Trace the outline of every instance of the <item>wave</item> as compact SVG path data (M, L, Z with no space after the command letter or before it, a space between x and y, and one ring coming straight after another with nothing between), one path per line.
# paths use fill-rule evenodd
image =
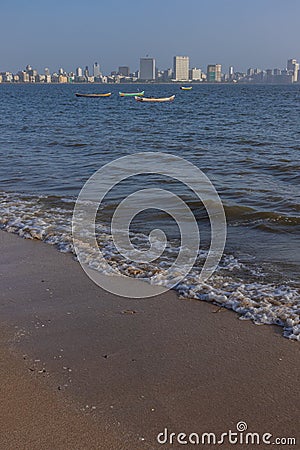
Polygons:
M268 276L258 264L241 262L233 255L225 254L213 276L205 283L200 283L200 273L207 255L207 250L203 249L199 253L196 263L191 271L182 282L175 287L177 293L182 297L212 302L219 305L237 312L242 320L251 320L257 324L275 324L283 327L285 337L300 341L300 290L287 281L279 284L271 281L267 282ZM36 239L55 246L61 251L74 253L71 230L72 213L75 199L52 196L32 196L9 193L0 193L0 228L28 239ZM163 255L153 263L139 264L123 259L116 249L110 234L110 228L101 217L102 210L99 214L100 221L96 226L96 231L98 244L107 261L117 265L120 271L129 276L140 278L153 284L161 284L165 271L171 267L177 256L180 243L176 239L170 240ZM148 237L142 233L132 233L131 238L135 245L144 248L148 248ZM104 271L102 267L95 266L95 256L92 249L85 248L85 261L96 270ZM241 214L240 207L228 207L231 217ZM253 215L251 208L242 207L244 215ZM271 218L279 219L276 215Z
M294 208L296 214L294 216L272 211L260 211L254 208L243 206L228 206L224 205L226 216L233 224L240 224L238 225L246 224L259 227L263 223L266 225L271 223L280 226L287 227L296 226L300 226L300 215L296 215L297 213L296 208L300 209L298 204Z
M244 206L236 204L234 205L223 205L228 223L233 226L241 226L246 225L255 228L267 227L272 227L272 231L275 232L289 231L289 228L294 227L300 228L300 205L295 203L284 201L280 198L278 198L276 203L278 207L282 209L282 211L270 211L257 206L257 207ZM203 205L198 201L189 201L183 196L184 201L195 211L198 220L207 220L207 214ZM274 207L274 199L272 204Z

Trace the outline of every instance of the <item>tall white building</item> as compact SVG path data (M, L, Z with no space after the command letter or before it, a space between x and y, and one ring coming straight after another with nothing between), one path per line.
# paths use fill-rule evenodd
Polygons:
M142 80L155 80L156 69L155 68L155 59L146 57L147 58L140 58L140 71L139 78Z
M229 76L229 80L233 80L234 78L234 68L233 66L229 66L229 70L228 74Z
M83 71L81 67L77 67L79 68L76 68L76 76L78 77L82 77L83 75Z
M293 82L297 82L298 80L299 64L296 59L289 59L287 63L287 70L291 72L292 72L292 80Z
M100 66L98 62L95 62L93 65L93 76L97 78L99 78L101 75Z
M189 79L189 57L187 56L175 56L173 61L173 76L175 80L180 81L188 81Z
M196 68L192 68L191 70L190 68L189 75L189 79L195 81L200 81L201 79L201 69Z

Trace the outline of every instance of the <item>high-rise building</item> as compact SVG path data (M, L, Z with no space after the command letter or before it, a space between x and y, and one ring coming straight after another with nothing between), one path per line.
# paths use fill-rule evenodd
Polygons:
M215 82L216 70L215 65L208 65L207 68L207 81L210 82Z
M86 66L84 71L84 75L87 79L89 76L89 70L88 66Z
M299 81L299 67L300 69L299 63L296 63L295 66L293 78L293 82L295 82Z
M156 59L147 57L145 58L140 58L140 71L139 78L142 80L155 80L155 76L156 72L155 67L155 60Z
M83 71L81 67L77 67L79 68L76 68L76 76L78 77L82 77L83 75Z
M201 79L201 69L196 68L192 68L191 70L190 68L189 75L189 79L195 81L200 81Z
M189 79L189 57L187 56L174 56L173 63L173 76L175 80L180 81L188 81Z
M216 64L214 65L208 65L207 68L207 81L210 82L221 82L222 80L222 74L221 72L222 68L221 64Z
M287 63L287 70L292 71L294 70L294 67L297 62L297 60L295 59L289 59Z
M98 62L95 62L93 65L93 75L95 78L99 78L101 75L100 67Z
M24 70L18 73L20 81L25 83L30 81L30 78L27 72L25 71L27 70ZM30 71L31 69L31 67L29 66L26 67L30 67Z
M289 59L287 63L287 70L292 73L292 80L293 82L297 82L298 80L299 64L296 59Z
M129 77L130 73L130 68L127 66L119 66L118 72L120 76L121 75L122 75L126 77Z
M216 64L216 82L221 82L222 80L222 68L221 64Z
M162 77L163 81L168 81L172 79L173 71L171 68L169 68L165 70L164 69Z
M229 71L228 73L229 77L229 81L235 80L234 79L234 68L233 66L229 66Z
M274 72L273 74L273 69L266 69L264 79L264 81L268 83L272 83L274 80L274 76L273 78Z
M37 70L33 69L32 69L28 71L27 72L30 77L36 77L38 74Z

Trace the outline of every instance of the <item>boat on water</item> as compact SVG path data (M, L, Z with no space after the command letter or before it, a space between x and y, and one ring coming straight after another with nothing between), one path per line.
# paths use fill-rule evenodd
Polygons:
M119 92L119 95L122 97L131 97L140 96L144 96L144 91L140 92L133 93L127 92L128 93L124 92Z
M143 102L170 102L174 101L175 97L175 95L171 95L173 96L160 98L148 97L142 97L136 96L134 97L136 101Z
M192 88L192 86L181 86L180 89L183 90L191 90Z
M100 93L90 94L76 93L74 94L78 97L83 97L92 98L105 97L109 97L113 94L109 92L110 93Z

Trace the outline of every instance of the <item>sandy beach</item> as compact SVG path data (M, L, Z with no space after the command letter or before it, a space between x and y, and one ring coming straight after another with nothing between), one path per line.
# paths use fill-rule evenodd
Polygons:
M220 435L231 430L236 431L237 422L246 422L249 432L273 434L271 441L278 437L295 437L298 441L297 445L276 445L276 448L299 448L300 419L299 344L282 337L282 330L273 326L257 326L247 321L240 321L237 314L208 303L180 299L172 292L152 298L138 300L113 296L93 284L70 254L59 253L55 248L37 241L24 240L10 233L0 232L1 250L0 266L1 280L1 330L0 343L1 365L1 419L0 448L4 450L43 449L90 449L195 448L192 444L159 444L156 436L167 428L169 433L200 433L211 432ZM233 448L266 448L263 444L255 446L242 444ZM228 442L220 448L231 448Z

